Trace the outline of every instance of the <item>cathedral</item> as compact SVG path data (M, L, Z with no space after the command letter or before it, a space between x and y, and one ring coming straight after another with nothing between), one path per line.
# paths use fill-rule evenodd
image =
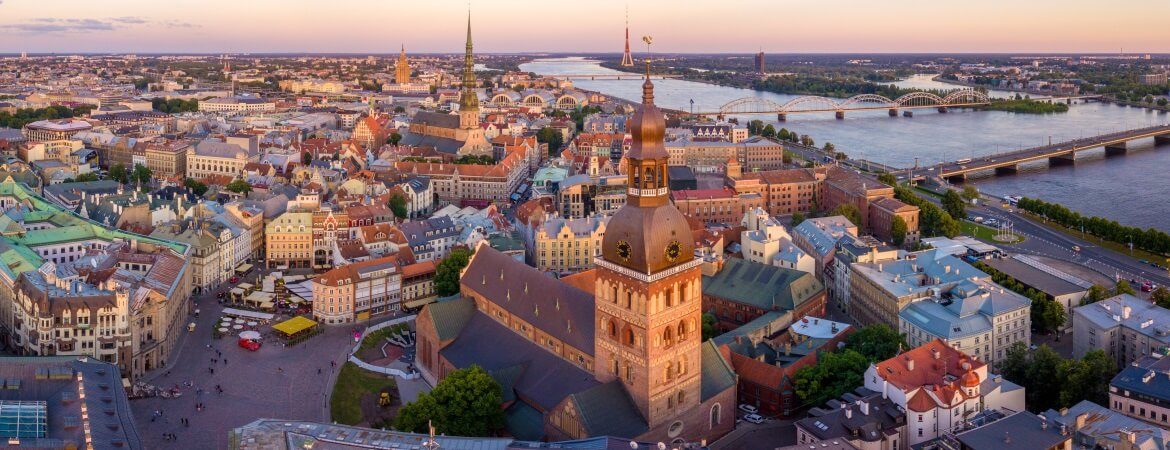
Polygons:
M669 199L664 115L654 104L654 87L648 77L643 86L643 103L631 120L633 142L629 152L627 201L610 222L594 269L556 280L485 245L480 245L462 276L460 296L428 305L419 315L417 366L430 381L436 382L455 369L479 364L503 386L507 431L521 439L566 440L603 435L670 443L712 441L734 429L737 379L727 359L712 342L701 341L701 260L694 257L694 238L685 218Z
M464 63L458 115L453 115L440 112L419 111L413 118L407 132L403 136L399 144L415 147L434 147L437 151L459 156L470 155L492 155L492 148L484 134L484 130L480 127L479 110L479 101L476 91L478 85L474 72L474 60L470 16L468 22Z

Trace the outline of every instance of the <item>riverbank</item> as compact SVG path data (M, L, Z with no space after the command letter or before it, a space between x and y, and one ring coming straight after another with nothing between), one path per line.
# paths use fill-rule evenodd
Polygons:
M1069 108L1067 104L1060 102L1050 102L1022 99L1014 100L997 100L981 108L987 110L1026 114L1046 114L1063 113L1068 112Z

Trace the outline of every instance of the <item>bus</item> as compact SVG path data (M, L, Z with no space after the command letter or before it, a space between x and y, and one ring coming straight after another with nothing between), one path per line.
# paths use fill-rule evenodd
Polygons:
M972 159L970 158L964 158L956 161L954 162L957 164L966 164L972 161Z

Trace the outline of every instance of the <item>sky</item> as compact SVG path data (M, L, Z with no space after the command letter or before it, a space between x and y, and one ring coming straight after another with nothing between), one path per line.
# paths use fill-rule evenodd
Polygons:
M476 52L619 52L623 47L625 13L628 6L633 51L642 51L641 35L652 35L655 53L746 53L761 50L770 53L1117 53L1170 53L1170 0L635 0L474 0L470 3ZM455 0L0 0L0 53L262 53L394 53L403 43L411 53L462 52L468 2Z

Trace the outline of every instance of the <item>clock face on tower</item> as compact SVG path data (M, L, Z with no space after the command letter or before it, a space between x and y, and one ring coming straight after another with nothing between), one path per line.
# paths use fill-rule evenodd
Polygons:
M681 254L681 244L676 240L672 240L665 249L665 256L668 262L673 262L677 261Z
M632 248L629 243L623 240L618 242L616 249L617 249L617 255L624 261L628 261L631 256L632 252Z

